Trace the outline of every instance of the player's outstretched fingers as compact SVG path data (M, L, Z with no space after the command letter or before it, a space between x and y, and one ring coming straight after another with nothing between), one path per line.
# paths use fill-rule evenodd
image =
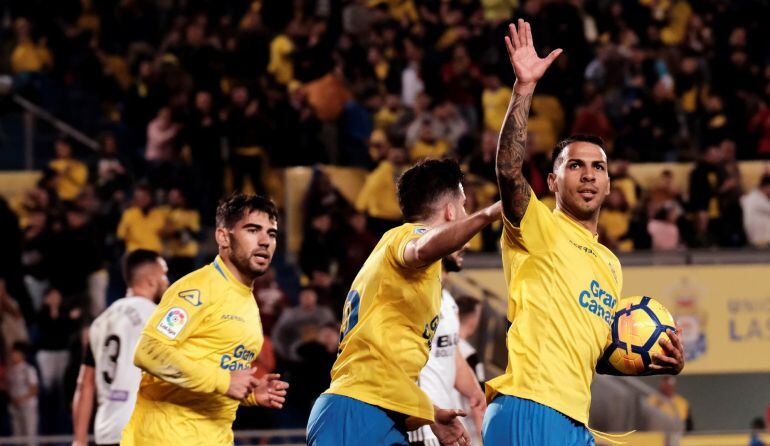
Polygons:
M523 19L519 19L517 28L518 32L518 38L520 43L519 47L527 46L526 27L526 23Z
M511 23L510 25L509 23L509 33L510 35L509 40L512 44L512 49L517 49L522 46L522 44L519 38L518 31L515 24Z

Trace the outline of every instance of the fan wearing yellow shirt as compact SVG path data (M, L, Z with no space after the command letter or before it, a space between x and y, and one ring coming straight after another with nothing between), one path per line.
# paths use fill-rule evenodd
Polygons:
M252 293L253 281L267 271L276 247L277 229L277 210L270 200L259 196L238 194L221 203L217 210L215 235L220 253L212 263L181 278L168 289L144 329L137 345L134 362L143 372L134 412L123 433L121 444L126 446L165 445L233 445L232 425L239 405L255 405L281 409L289 385L278 379L279 375L269 374L258 380L252 364L262 349L263 337L258 307Z
M621 294L623 280L619 260L596 239L600 207L611 189L602 139L588 136L576 136L560 142L553 151L553 172L548 175L548 187L556 196L556 209L552 212L534 195L522 172L522 164L526 154L527 118L536 83L561 52L559 48L543 59L538 57L533 45L530 25L519 19L518 28L512 24L505 42L517 79L498 143L496 167L503 208L504 229L501 243L504 273L508 286L508 319L512 324L507 333L508 362L505 373L487 382L488 407L482 428L484 444L522 446L548 445L571 446L595 445L594 437L587 427L590 402L590 384L596 371L610 373L610 368L598 362L608 344L612 317ZM670 341L660 341L666 355L656 355L651 366L655 373L679 374L685 363L679 335L669 330Z
M461 183L463 174L454 160L424 160L406 171L398 180L398 198L406 223L385 233L355 278L345 302L338 357L331 370L331 386L314 404L308 423L308 445L315 446L408 445L407 431L428 424L442 444L471 445L469 436L457 417L466 415L461 411L435 407L416 382L428 359L430 345L438 325L441 302L441 259L464 246L475 234L500 217L499 202L468 217L464 208L465 196Z

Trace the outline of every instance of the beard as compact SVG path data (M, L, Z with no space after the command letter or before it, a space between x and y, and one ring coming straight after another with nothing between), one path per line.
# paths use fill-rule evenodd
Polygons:
M250 252L241 251L240 246L235 237L231 237L231 244L230 257L229 259L241 275L250 279L253 280L265 274L269 270L269 265L263 268L259 266L256 266L251 263L252 253Z

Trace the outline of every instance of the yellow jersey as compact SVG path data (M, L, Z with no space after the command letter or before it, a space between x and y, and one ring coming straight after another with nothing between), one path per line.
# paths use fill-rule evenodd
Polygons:
M60 199L65 200L74 200L82 191L88 180L88 170L85 164L77 160L71 159L57 159L53 160L49 163L49 167L58 174L55 189Z
M165 252L168 257L196 257L198 253L198 243L195 237L200 230L200 215L198 211L193 209L177 208L171 208L167 216L167 224L180 234L166 241Z
M651 394L647 399L648 404L659 409L671 417L679 420L683 422L686 422L689 416L689 404L687 400L680 395L676 394L669 398L661 394Z
M135 408L130 421L124 431L121 445L175 445L186 446L198 444L204 439L207 445L233 445L232 425L240 402L224 395L229 387L231 371L248 369L259 354L263 343L263 335L258 308L250 288L236 280L218 256L214 262L185 276L173 284L166 292L142 333L176 349L202 372L210 374L209 387L196 392L170 383L144 372L142 378Z
M166 224L166 219L169 212L167 207L160 207L152 208L149 212L145 213L139 207L133 206L124 211L117 229L117 236L125 242L126 251L129 252L139 249L147 249L155 251L159 253L163 253L163 244L161 239L160 232Z
M591 396L590 387L597 363L610 341L611 324L622 287L620 262L590 231L558 210L551 211L531 193L531 200L518 228L505 218L502 240L503 269L508 287L508 319L512 324L507 333L508 364L505 373L487 382L487 396L490 401L498 393L529 399L552 408L581 423L587 424Z
M422 268L410 268L405 265L403 256L407 243L420 237L429 230L424 226L407 223L385 233L357 275L345 302L338 357L331 371L331 384L328 393L346 396L389 410L410 416L417 426L433 422L433 406L431 400L417 385L418 374L427 361L432 338L438 325L441 299L440 260Z
M356 210L376 218L391 220L399 220L402 216L397 197L397 179L403 169L398 168L388 161L382 161L375 170L370 173L366 179L363 187L359 193L355 204Z

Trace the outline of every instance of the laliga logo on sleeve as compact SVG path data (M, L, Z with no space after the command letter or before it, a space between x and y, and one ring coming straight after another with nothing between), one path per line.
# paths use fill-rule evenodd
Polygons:
M188 316L185 310L181 308L176 307L170 309L155 328L160 332L170 339L175 339L188 320Z

